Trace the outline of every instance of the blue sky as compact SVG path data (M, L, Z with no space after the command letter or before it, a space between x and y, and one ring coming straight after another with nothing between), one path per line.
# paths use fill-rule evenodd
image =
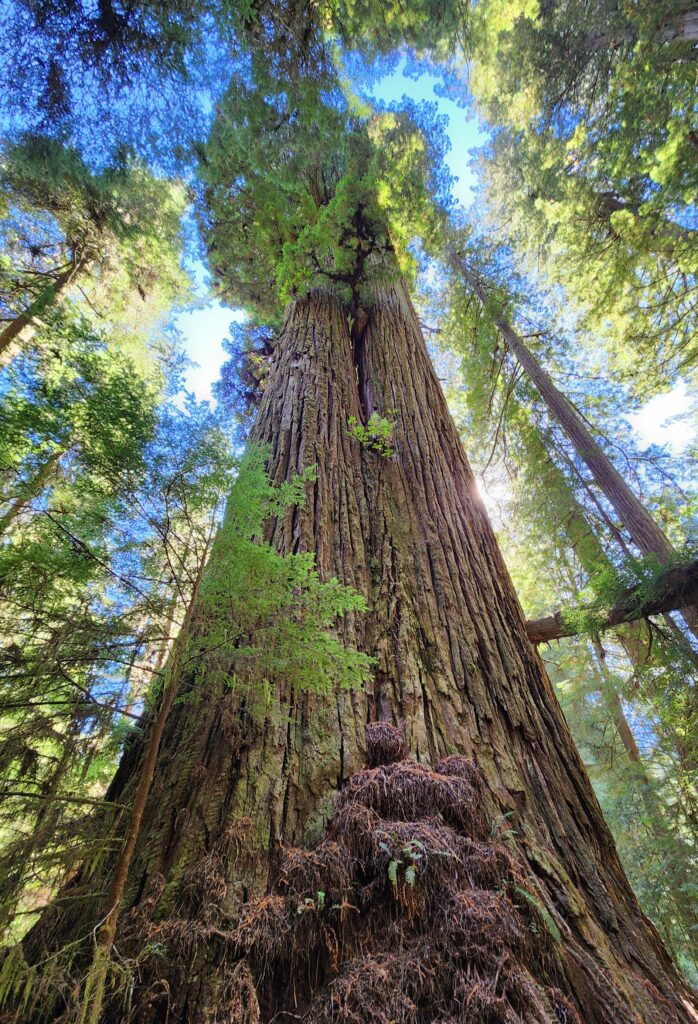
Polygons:
M467 209L473 202L476 177L470 166L473 152L485 143L487 136L474 116L453 101L436 94L434 90L440 80L426 74L415 79L404 74L402 63L393 73L383 78L371 91L376 98L386 102L397 101L406 96L417 102L425 100L437 101L439 113L448 117L447 132L451 147L445 158L449 169L455 180L452 191L457 201ZM211 399L211 387L219 376L221 367L227 357L221 345L228 334L230 322L245 319L242 310L232 310L212 298L203 308L180 314L176 322L184 337L187 354L193 362L185 377L185 386L201 400ZM654 397L640 412L626 416L636 433L639 444L645 446L652 444L667 445L673 454L679 455L691 441L694 431L691 413L692 402L682 382L670 392ZM201 278L201 294L204 299L208 293L203 272Z

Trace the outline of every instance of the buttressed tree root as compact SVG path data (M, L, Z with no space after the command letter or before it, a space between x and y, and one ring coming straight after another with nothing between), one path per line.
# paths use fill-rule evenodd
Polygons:
M505 821L488 821L480 769L467 757L448 756L431 768L404 758L405 743L398 729L383 722L367 727L367 768L349 778L322 840L312 849L280 849L267 893L246 902L235 928L225 930L226 865L243 855L241 824L223 836L206 857L191 867L183 880L178 913L157 924L158 886L125 917L118 944L121 951L139 948L140 1004L133 1008L137 1020L164 1021L170 1005L167 971L195 971L199 956L218 957L220 989L214 1024L254 1024L298 1020L313 1024L592 1024L643 1024L606 975L597 971L580 946L560 941L566 923L546 900L517 848L516 833ZM653 1010L664 1000L649 982L637 983ZM573 1000L583 974L588 998L585 1007ZM680 1024L667 1002L666 1024ZM157 966L168 965L161 977Z

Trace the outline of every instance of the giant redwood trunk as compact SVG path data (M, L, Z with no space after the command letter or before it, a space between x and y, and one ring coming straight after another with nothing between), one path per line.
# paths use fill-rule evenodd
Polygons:
M492 848L504 832L508 854L528 876L556 938L527 969L555 994L535 1013L475 1015L475 976L462 969L462 990L412 998L413 1009L394 1020L446 1021L436 1009L450 999L462 1008L452 1019L655 1023L698 1019L656 932L637 906L539 656L526 636L525 623L429 357L408 294L401 283L377 287L365 308L352 312L328 292L315 292L289 305L258 414L254 439L271 444L270 473L278 483L314 464L317 475L305 504L276 525L273 538L281 551L312 550L322 578L337 577L366 595L369 613L348 616L341 628L347 641L376 657L373 680L362 692L301 696L279 683L274 707L261 722L244 698L200 677L191 701L175 705L164 732L156 774L130 876L117 950L133 950L134 935L165 946L134 1007L135 1019L177 1022L329 1019L381 1020L372 996L353 1018L333 987L344 977L344 954L337 945L325 964L278 972L268 959L245 960L238 918L278 905L258 900L290 871L283 850L321 842L338 792L365 793L364 783L388 786L407 776L435 786L468 764L478 780L472 818L479 821L478 850ZM393 723L403 732L409 757L423 765L377 768L348 780L366 764L366 723ZM26 942L29 955L85 932L85 905L75 901L45 917ZM373 411L396 421L392 458L363 446L347 432L349 416L365 421ZM141 750L127 752L110 791L111 800L126 802L134 789ZM385 825L390 834L445 828L451 808L435 799L414 825ZM414 928L418 913L398 900L386 913L394 927ZM386 999L408 983L390 972L394 949L380 959ZM356 942L351 956L376 967L376 932ZM338 914L357 929L364 913L348 890ZM312 1000L323 987L336 994L322 1012ZM439 872L458 871L456 856L439 860ZM410 985L421 976L421 961L410 961ZM172 958L188 942L186 954L173 969ZM320 880L313 913L321 913ZM202 941L191 940L196 919ZM247 995L232 991L243 979ZM464 956L456 942L452 957Z

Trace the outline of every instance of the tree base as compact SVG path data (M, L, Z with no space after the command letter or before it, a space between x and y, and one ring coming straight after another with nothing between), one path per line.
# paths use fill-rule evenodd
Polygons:
M517 833L503 821L488 821L482 775L471 759L448 756L431 769L409 760L384 764L403 747L397 729L383 724L368 737L370 768L355 774L344 788L324 838L312 849L288 848L276 858L275 880L265 895L247 901L235 929L226 932L219 910L225 899L225 865L235 854L235 837L229 836L188 874L181 917L155 922L157 892L128 914L120 945L136 954L142 983L132 1004L132 1020L253 1024L292 1020L316 1024L457 1024L580 1024L588 1021L597 1024L680 1024L692 1018L663 998L651 982L637 974L630 996L579 940L535 880L518 846Z

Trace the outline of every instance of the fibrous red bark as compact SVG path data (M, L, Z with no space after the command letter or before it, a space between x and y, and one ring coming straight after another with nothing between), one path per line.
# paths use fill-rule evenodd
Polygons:
M406 289L401 283L377 287L351 332L347 308L329 292L315 292L291 304L278 340L253 437L271 446L270 475L280 483L313 464L317 470L306 504L276 524L272 536L281 551L312 550L322 578L335 576L367 596L370 612L348 616L341 627L345 639L376 658L374 677L365 690L326 697L295 693L278 681L274 707L262 721L252 714L247 696L237 696L201 674L190 701L174 706L164 730L159 759L129 880L120 950L160 942L170 952L139 961L143 984L134 1003L136 1019L181 1022L256 1020L280 1006L275 979L240 941L240 913L262 896L272 900L290 848L321 844L336 798L366 762L366 723L398 724L414 767L391 773L391 784L360 776L348 787L373 786L370 807L379 817L403 821L395 830L409 846L409 832L428 845L424 817L460 830L458 842L506 844L559 938L535 959L536 983L558 992L533 1020L640 1024L696 1021L689 994L630 889L545 671L527 636L525 623L429 357ZM345 969L340 948L314 975L296 979L311 1003L297 1003L293 1012L312 1020L342 1019L341 1003L321 994ZM48 913L26 942L27 954L34 960L59 943L85 932L84 902ZM347 428L351 415L364 422L374 411L395 421L390 459L360 444ZM134 747L125 757L108 796L123 803L133 791L143 750ZM387 957L378 971L385 987L398 991L416 962ZM522 922L513 917L497 938L495 897L483 895L481 911L493 923L492 942L514 943ZM430 767L454 755L467 760L469 782L447 781ZM463 1021L475 1004L477 979L462 968L458 1001ZM419 1011L400 1010L399 1021L438 1020L438 1006L425 995ZM494 975L489 979L502 1014L473 1019L517 1020ZM405 906L396 908L396 935L413 927ZM292 973L282 978L286 1011L297 981ZM357 880L349 871L344 896L350 904ZM369 945L364 945L366 971L373 967ZM80 883L98 889L93 876Z

